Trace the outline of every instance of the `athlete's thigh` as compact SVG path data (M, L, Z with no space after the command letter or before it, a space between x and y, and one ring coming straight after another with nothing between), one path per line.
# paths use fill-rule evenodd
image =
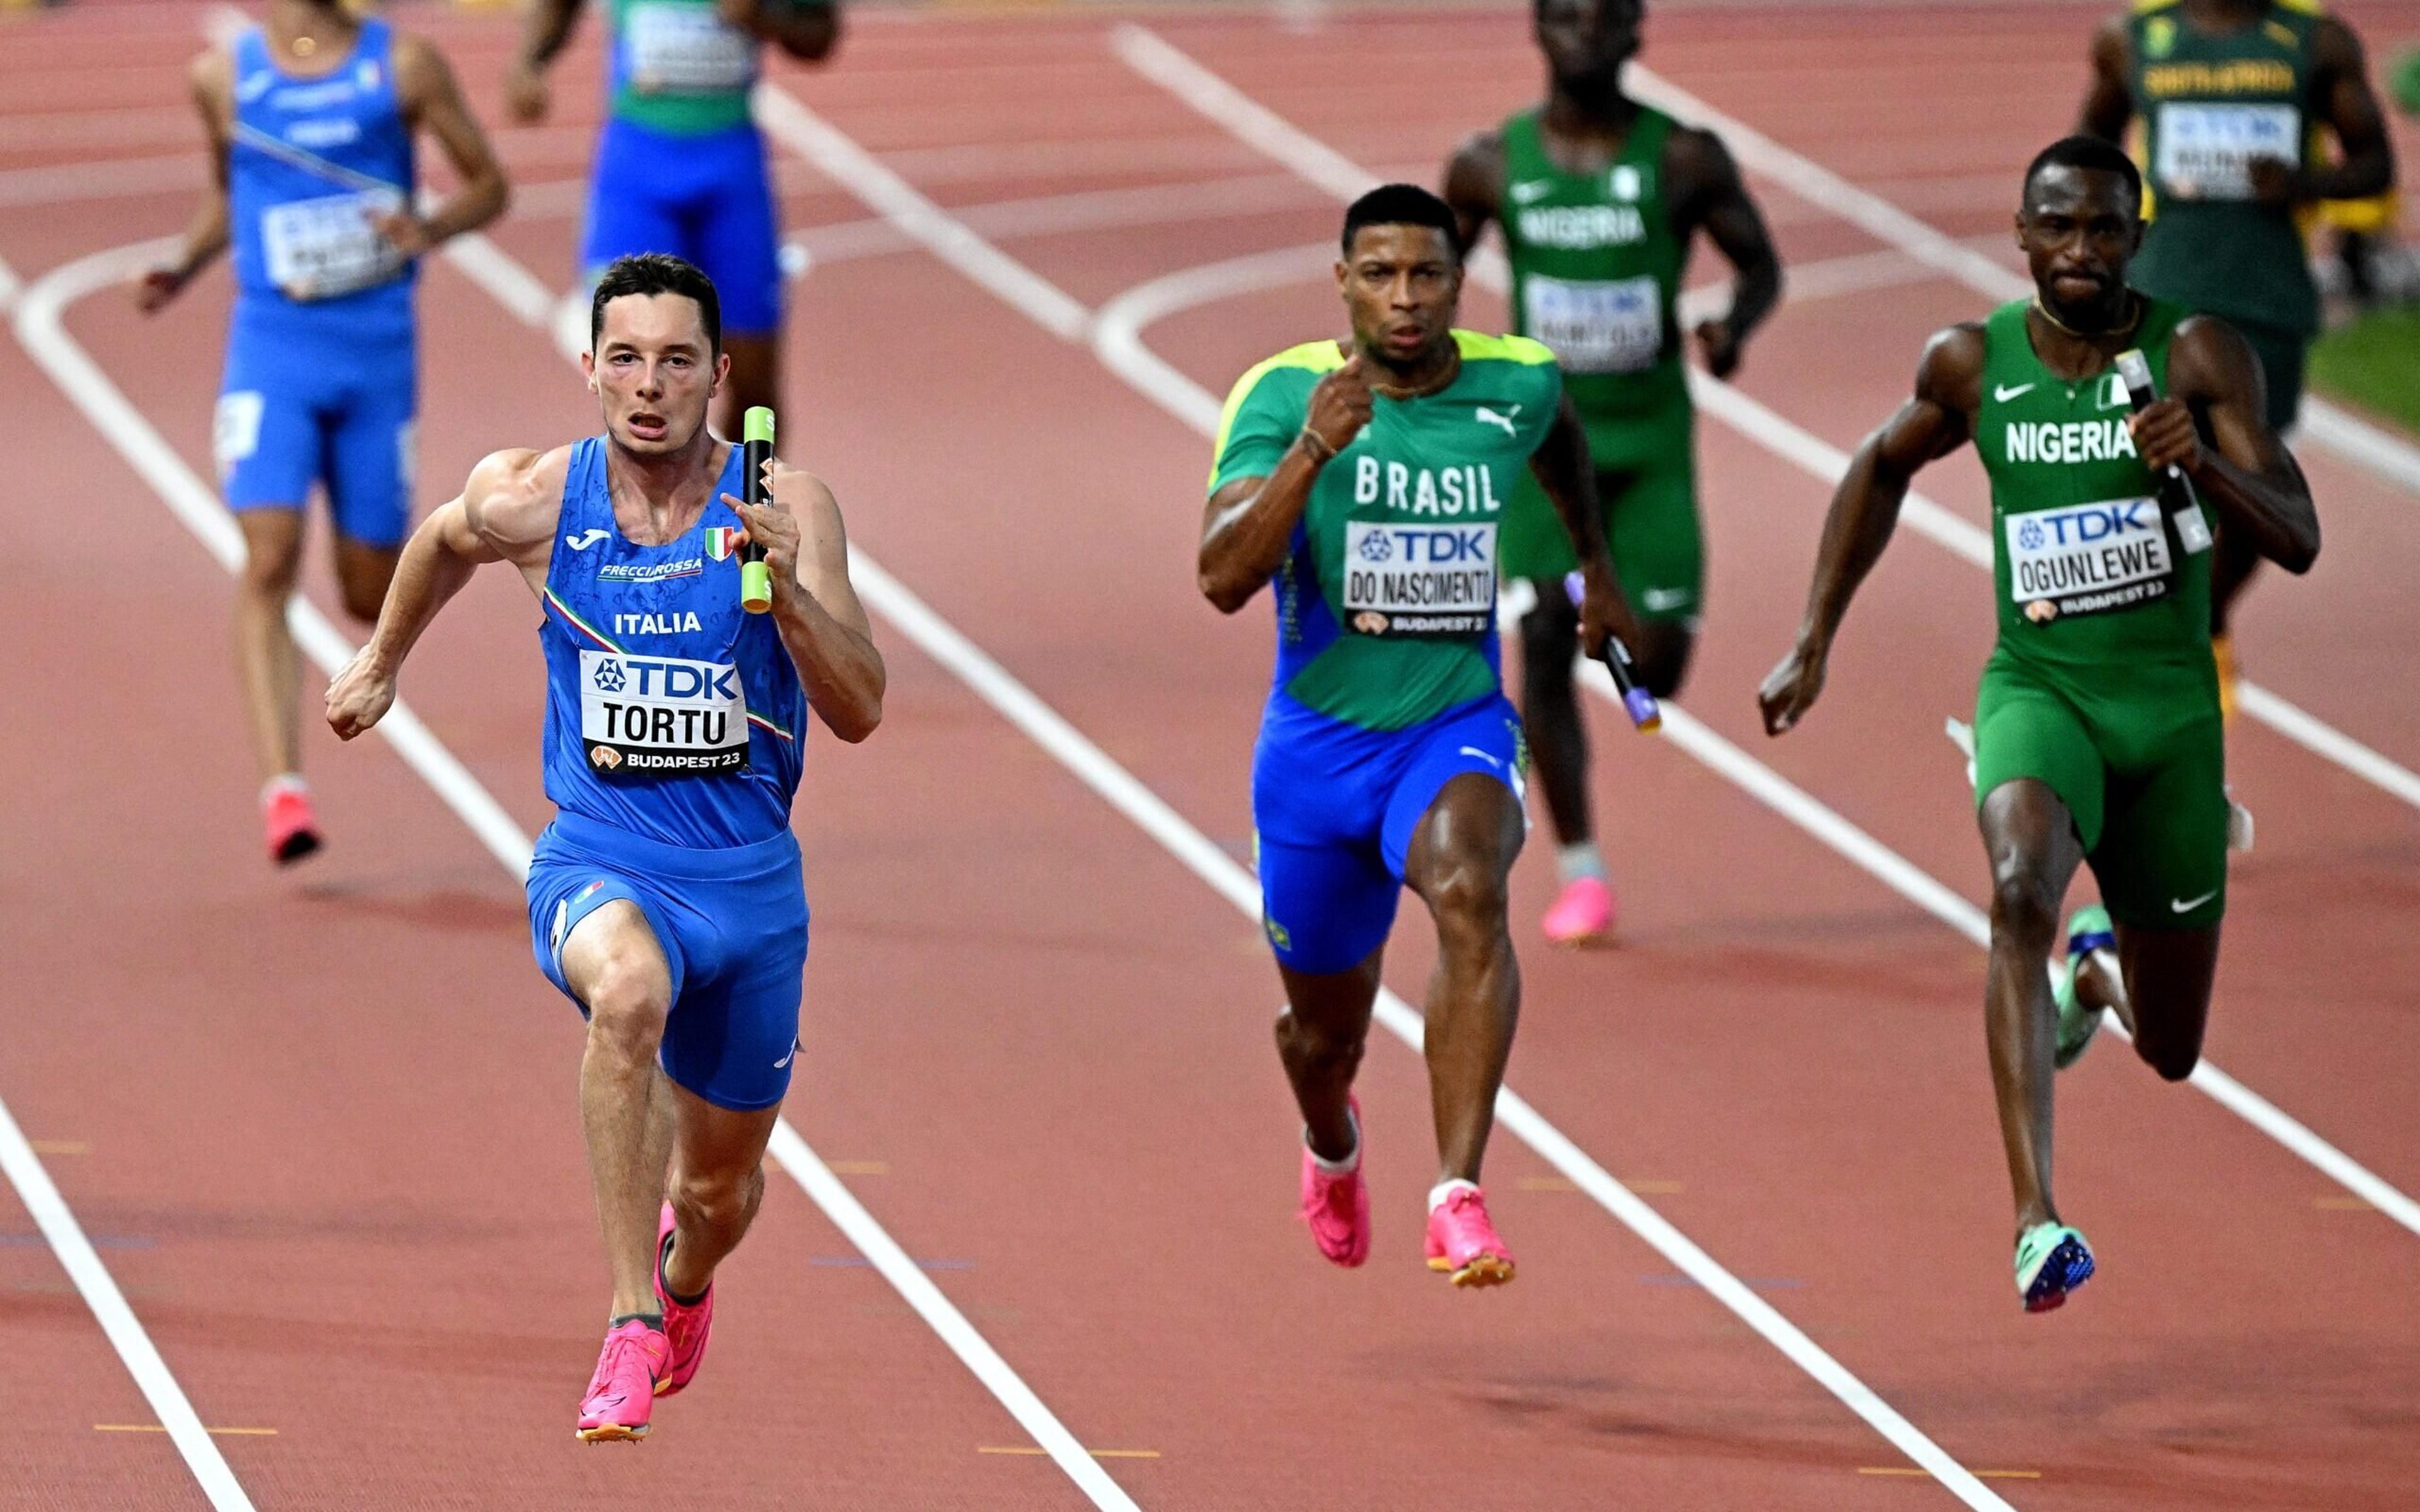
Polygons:
M752 126L715 139L712 185L706 191L694 226L694 260L714 282L720 301L724 337L770 336L782 324L783 296L778 218L762 138Z
M1975 795L1978 813L1999 786L2024 778L2044 783L2066 808L2081 847L2088 852L2100 838L2103 823L2106 773L2104 759L2082 716L2069 702L2031 671L1996 656L1987 665L1978 688L1975 731Z
M1527 749L1521 720L1510 702L1498 695L1426 728L1389 796L1382 836L1382 855L1390 872L1419 886L1412 864L1422 841L1435 844L1439 797L1454 780L1466 775L1485 781L1502 793L1501 810L1512 816L1508 838L1488 825L1474 828L1467 823L1452 827L1452 842L1457 855L1467 845L1490 853L1509 843L1499 858L1508 871L1525 835L1524 807Z
M677 1002L686 978L686 957L666 902L646 881L582 850L559 843L551 830L541 835L525 884L534 955L546 977L587 1015L586 989L593 984L583 970L597 951L610 946L637 949L644 947L628 933L635 928L647 935L644 944L663 962L666 997ZM576 939L582 947L566 966L566 952ZM597 916L617 902L627 906Z
M1390 931L1402 884L1380 859L1374 839L1359 842L1334 837L1306 841L1290 841L1263 832L1255 835L1255 850L1263 900L1263 930L1283 971L1312 979L1355 972L1382 948Z
M417 370L415 343L389 341L349 357L355 369L340 407L331 415L326 436L327 481L333 519L339 537L372 548L397 549L408 532L414 474Z
M2283 436L2296 424L2303 393L2310 342L2306 335L2285 328L2238 320L2232 322L2253 348L2262 369L2266 399L2266 417L2272 430Z
M322 393L303 352L239 330L230 336L225 373L213 420L213 452L225 501L234 511L260 508L301 508L322 471Z
M2224 785L2224 740L2221 720L2213 712L2164 733L2156 742L2156 763L2142 770L2123 770L2111 781L2104 829L2089 858L2113 918L2147 930L2201 930L2214 927L2225 913L2228 805Z
M694 926L684 933L695 939L690 975L668 1022L662 1053L663 1069L675 1083L714 1106L741 1111L779 1107L795 1069L810 922L795 852L788 865L752 878L673 882L676 910Z
M592 281L616 257L651 252L665 253L694 260L695 249L682 221L677 191L687 177L666 139L617 121L609 122L600 135L593 166L581 259L584 278Z
M1669 448L1634 468L1599 475L1606 509L1608 548L1625 595L1639 619L1650 624L1695 624L1702 609L1704 554L1702 527L1698 505L1692 440L1688 426L1680 426Z

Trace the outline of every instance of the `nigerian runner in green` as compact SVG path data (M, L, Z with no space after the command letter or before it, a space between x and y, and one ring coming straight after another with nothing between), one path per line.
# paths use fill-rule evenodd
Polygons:
M2305 234L2321 203L2358 201L2386 193L2395 179L2392 150L2357 36L2313 0L2139 0L2102 27L2092 44L2092 80L2081 113L2084 131L2118 143L2139 124L2148 180L2146 234L2129 277L2144 292L2226 320L2250 343L2264 372L2268 425L2283 435L2296 423L2309 344L2320 327L2319 299L2310 271ZM2226 637L2230 607L2259 560L2254 547L2221 531L2210 625L2224 671L2223 698L2233 700L2233 652ZM2322 148L2332 135L2335 161Z
M1518 1011L1519 976L1505 922L1509 873L1526 835L1522 723L1499 687L1496 605L1502 525L1516 479L1535 474L1569 532L1582 586L1579 614L1591 650L1634 628L1606 553L1583 432L1551 352L1534 341L1456 331L1463 252L1450 208L1425 189L1396 183L1372 191L1347 209L1335 272L1352 339L1298 345L1251 368L1234 386L1219 428L1196 562L1199 588L1220 611L1233 614L1269 585L1276 602L1278 657L1252 763L1254 844L1264 927L1287 995L1277 1044L1304 1123L1300 1209L1323 1255L1336 1265L1358 1266L1370 1253L1370 1208L1353 1088L1399 897L1407 885L1430 909L1439 945L1424 1014L1438 1174L1429 1201L1427 1263L1461 1288L1512 1280L1514 1259L1493 1227L1478 1179Z
M1640 0L1536 0L1533 28L1550 72L1546 100L1463 143L1446 167L1446 193L1468 246L1493 223L1505 239L1515 327L1554 351L1587 434L1611 559L1640 621L1637 682L1659 698L1676 692L1685 675L1702 609L1704 546L1696 493L1694 423L1677 302L1690 247L1702 231L1737 271L1730 313L1695 329L1707 368L1719 378L1735 370L1745 339L1777 300L1781 272L1765 225L1722 143L1710 131L1685 127L1623 92L1621 70L1639 47ZM1615 911L1608 868L1593 836L1586 737L1572 676L1576 624L1560 582L1575 563L1568 539L1544 492L1526 482L1508 503L1501 548L1502 571L1522 604L1523 707L1558 847L1562 887L1544 921L1549 939L1574 945L1609 938Z
M731 362L721 398L721 434L737 435L748 408L780 409L780 342L783 304L779 224L765 145L750 113L762 47L768 42L803 60L821 60L835 47L840 25L837 0L608 0L607 111L594 158L580 266L591 285L615 258L649 253L672 254L702 269L716 287L719 348ZM506 78L506 103L520 122L539 120L551 104L547 69L572 35L583 0L534 0L527 8L521 46Z
M1985 993L1986 1041L2016 1213L2018 1288L2029 1311L2054 1308L2092 1273L2090 1249L2059 1221L2050 1185L2054 1067L2073 1062L2103 1009L2125 1023L2139 1057L2170 1081L2189 1075L2201 1054L2225 902L2227 816L2216 683L2205 641L2211 555L2203 516L2295 574L2306 571L2319 551L2319 523L2304 479L2265 417L2257 356L2229 325L2130 288L2127 264L2141 241L2139 170L2115 144L2077 135L2049 147L2027 167L2018 224L2036 295L1936 334L1926 349L1911 398L1861 446L1835 493L1798 640L1758 693L1769 734L1791 730L1818 700L1837 629L1858 585L1883 553L1916 471L1971 440L1992 483L1998 641L1980 679L1973 743L1978 822L1992 877L1991 961ZM2068 930L2068 981L2055 990L2050 959L2059 909L2076 871L2088 861L2107 912L2081 909ZM2135 410L2119 363L2140 355L2157 397Z

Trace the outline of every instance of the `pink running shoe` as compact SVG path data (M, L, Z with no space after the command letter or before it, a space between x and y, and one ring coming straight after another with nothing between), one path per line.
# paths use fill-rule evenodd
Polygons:
M1369 1256L1372 1241L1371 1201L1363 1174L1366 1142L1362 1137L1357 1100L1350 1101L1357 1139L1354 1169L1342 1175L1330 1175L1322 1170L1306 1139L1302 1153L1300 1217L1307 1223L1322 1254L1333 1263L1348 1268L1361 1266Z
M1449 1273L1455 1287L1486 1287L1509 1283L1515 1274L1515 1263L1507 1247L1494 1230L1480 1188L1467 1185L1458 1187L1429 1214L1426 1238L1427 1265L1433 1270Z
M712 1284L694 1305L683 1305L673 1298L665 1282L663 1265L672 1248L675 1221L672 1205L666 1201L661 1210L658 1253L653 1273L653 1290L662 1311L667 1350L665 1368L654 1386L654 1395L661 1398L678 1393L692 1380L703 1358L710 1330L714 1306Z
M648 1434L655 1385L669 1352L664 1334L639 1318L630 1318L610 1329L605 1338L599 1360L582 1401L576 1437L584 1442L634 1441Z
M267 848L271 860L282 867L301 859L318 850L322 842L317 827L308 788L300 778L289 775L273 779L263 791L261 801Z
M1613 937L1616 901L1610 885L1600 877L1581 876L1565 885L1543 918L1543 931L1553 944L1577 946L1606 943Z

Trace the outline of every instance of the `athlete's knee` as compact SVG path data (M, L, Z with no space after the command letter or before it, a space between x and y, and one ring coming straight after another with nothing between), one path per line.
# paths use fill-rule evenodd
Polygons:
M1577 647L1577 615L1563 597L1560 583L1543 580L1536 584L1537 603L1520 617L1519 627L1526 682L1536 687L1542 680L1569 686L1572 661Z
M1994 857L1991 924L1994 939L2046 951L2056 928L2058 897L2040 858L2014 850Z
M343 599L348 613L360 622L375 622L380 613L394 574L395 561L391 553L380 553L376 560L346 560L340 562L338 574Z
M1659 700L1676 697L1685 679L1694 648L1694 630L1679 623L1667 623L1644 628L1637 656L1636 681Z
M669 1196L685 1227L724 1230L749 1222L761 1199L764 1185L761 1164L742 1169L729 1167L703 1170L681 1169L673 1177Z
M659 964L642 959L637 951L619 950L609 953L591 974L582 997L589 1013L590 1039L633 1061L654 1058L670 1009L670 990Z
M299 537L289 539L280 534L255 532L248 535L246 554L240 579L241 589L247 595L282 600L293 594L299 575L301 553Z
M2180 1082L2189 1078L2199 1063L2201 1044L2199 1032L2163 1032L2138 1025L2134 1046L2137 1056L2166 1082Z
M1348 1074L1357 1070L1364 1055L1367 1031L1357 1032L1342 1024L1324 1022L1315 1017L1306 1017L1288 1007L1280 1010L1275 1024L1275 1033L1280 1054L1290 1061L1327 1072Z
M1509 903L1509 884L1504 870L1484 857L1454 857L1438 869L1426 892L1444 945L1483 945L1503 934Z

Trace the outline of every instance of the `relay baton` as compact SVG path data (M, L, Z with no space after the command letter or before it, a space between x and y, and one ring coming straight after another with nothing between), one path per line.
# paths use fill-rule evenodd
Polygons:
M774 453L775 417L769 407L749 407L743 417L743 501L753 507L768 507L768 498L763 471ZM769 573L763 548L752 535L741 550L740 598L743 609L749 613L766 613L772 604Z
M1661 730L1661 711L1653 695L1636 682L1629 652L1618 635L1609 634L1598 656L1611 675L1625 710L1637 732L1651 734ZM1584 594L1582 577L1575 570L1565 577L1566 594L1576 608L1582 601Z
M2211 548L2212 535L2190 483L2175 465L2164 468L2160 487L2164 511L2174 527L2179 543L2187 554L2196 554ZM2127 390L2132 410L2138 413L2149 408L2158 399L2147 360L2139 349L2131 348L2116 356L2115 364Z

